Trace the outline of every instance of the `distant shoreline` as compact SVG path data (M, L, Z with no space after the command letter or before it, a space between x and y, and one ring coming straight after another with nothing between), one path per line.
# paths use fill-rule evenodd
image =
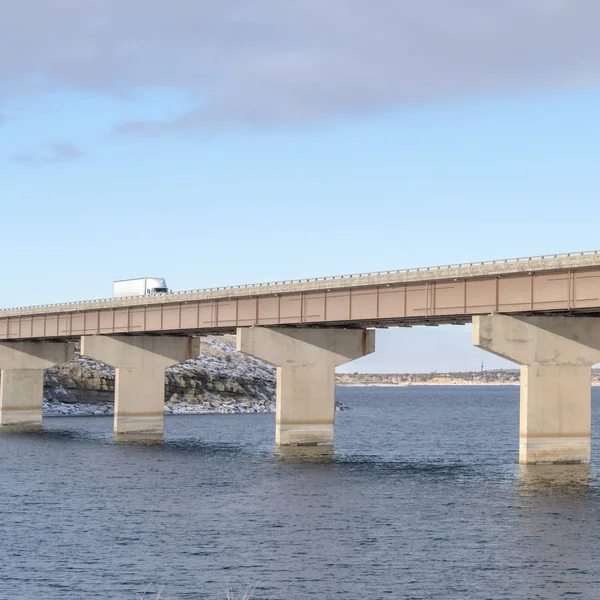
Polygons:
M405 373L362 373L358 372L350 373L336 373L336 385L343 386L374 387L444 386L520 386L520 369L494 369L490 370L453 372ZM600 387L600 369L592 369L591 383L592 387Z
M496 387L501 386L520 386L520 381L492 382L470 381L466 381L442 382L409 382L387 383L380 383L358 382L354 383L348 382L336 382L336 386L343 387L417 387L436 386L440 387L453 386L462 386L477 387L492 386ZM600 387L600 381L593 381L591 384L592 387Z
M359 382L354 383L350 382L336 382L336 386L345 387L406 387L429 386L518 386L520 382L480 382L466 381L444 382L409 382L387 383L381 383ZM592 384L595 385L600 385L600 384Z

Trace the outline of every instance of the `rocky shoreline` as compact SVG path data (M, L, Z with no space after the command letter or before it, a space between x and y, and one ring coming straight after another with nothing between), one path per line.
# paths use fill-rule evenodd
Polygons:
M200 357L167 369L165 379L165 414L211 414L266 413L275 411L276 379L276 368L255 358L235 351L234 338L225 336L220 338L208 337L201 339ZM45 371L43 410L44 416L106 416L114 414L114 369L76 353L76 359ZM343 406L336 402L336 410L343 410Z
M202 338L201 355L197 358L167 369L165 379L165 414L244 413L273 412L275 408L276 371L274 367L254 358L237 352L231 338L209 338ZM106 365L77 354L74 360L47 370L45 374L43 413L48 416L97 416L114 414L114 369Z

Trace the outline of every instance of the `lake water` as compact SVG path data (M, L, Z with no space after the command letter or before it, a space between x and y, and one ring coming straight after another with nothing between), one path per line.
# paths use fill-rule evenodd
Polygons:
M235 589L255 582L254 598L363 600L388 598L443 599L600 598L600 446L595 438L593 465L518 467L518 387L477 387L338 388L337 398L352 409L336 415L336 445L334 454L279 455L274 449L274 416L269 414L211 415L167 417L165 443L155 445L113 443L110 418L47 418L43 433L0 433L0 600L134 600L146 589L155 594L161 586L170 599L224 598L228 583ZM600 394L594 390L594 432L600 431Z

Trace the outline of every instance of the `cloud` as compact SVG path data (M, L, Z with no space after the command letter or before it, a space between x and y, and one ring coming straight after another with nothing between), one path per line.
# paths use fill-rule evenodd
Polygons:
M299 124L320 119L392 107L404 103L545 88L562 88L600 85L600 2L594 0L304 0L297 2L277 0L127 0L21 0L4 6L0 23L0 100L24 93L68 88L117 95L150 88L165 88L181 92L193 108L184 114L166 115L162 122L143 121L121 124L121 132L155 134L204 128Z
M83 153L80 149L69 143L61 142L57 142L48 145L48 148L40 152L34 152L27 150L16 153L10 156L10 160L14 162L33 165L48 164L71 161L76 160L82 157Z

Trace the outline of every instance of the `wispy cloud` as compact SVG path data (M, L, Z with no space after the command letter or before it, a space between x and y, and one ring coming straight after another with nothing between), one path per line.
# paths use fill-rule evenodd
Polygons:
M600 85L600 1L591 0L304 0L297 2L277 0L171 0L23 0L6 4L0 22L0 99L28 90L79 89L114 95L146 88L168 88L182 93L193 108L184 114L166 115L162 121L138 121L120 125L122 133L155 134L204 128L290 124L389 107L408 102L533 89Z
M33 165L48 164L64 162L76 160L82 157L83 153L80 149L69 143L61 142L57 142L48 145L48 146L38 151L34 151L26 150L12 154L9 158L14 162Z

